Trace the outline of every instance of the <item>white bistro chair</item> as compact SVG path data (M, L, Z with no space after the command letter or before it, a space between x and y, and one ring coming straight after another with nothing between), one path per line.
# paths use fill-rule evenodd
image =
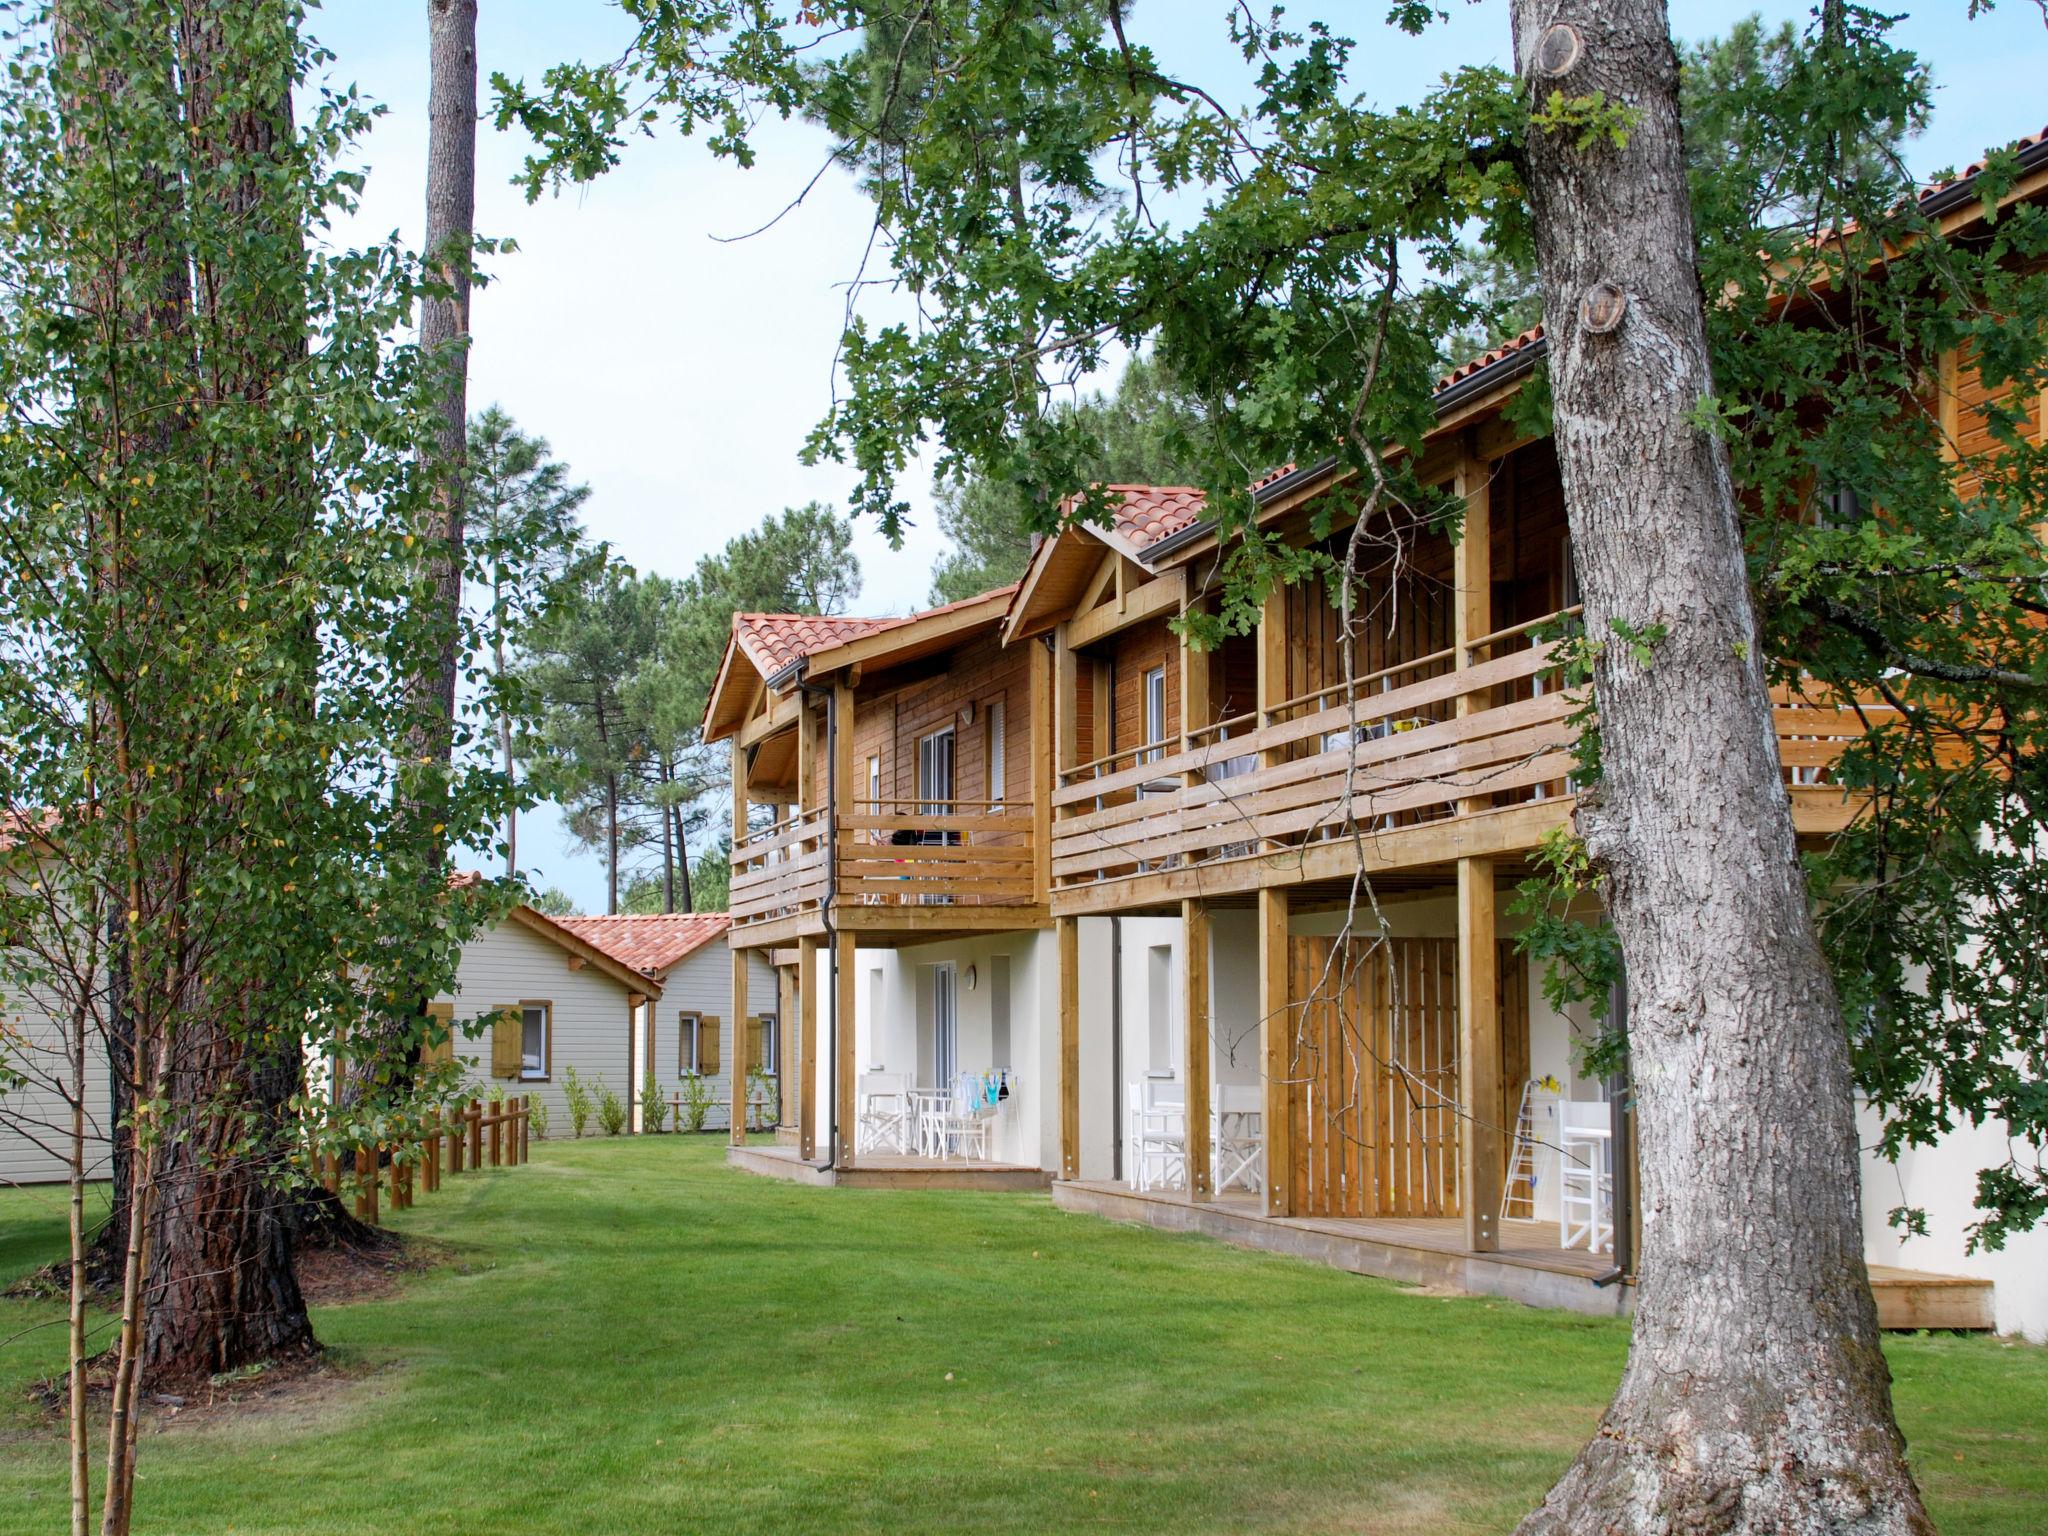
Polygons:
M859 1106L856 1122L856 1146L859 1151L910 1153L914 1132L909 1075L872 1071L861 1074L858 1080Z
M1185 1087L1177 1082L1149 1079L1129 1085L1130 1117L1128 1176L1134 1189L1185 1189L1187 1182L1187 1140Z
M1265 1140L1263 1132L1264 1092L1260 1086L1223 1084L1215 1088L1215 1190L1219 1195L1235 1187L1257 1194L1264 1189Z
M1612 1125L1610 1105L1604 1101L1564 1101L1559 1102L1558 1134L1560 1151L1559 1210L1560 1246L1567 1248L1583 1245L1593 1252L1612 1252L1613 1242Z

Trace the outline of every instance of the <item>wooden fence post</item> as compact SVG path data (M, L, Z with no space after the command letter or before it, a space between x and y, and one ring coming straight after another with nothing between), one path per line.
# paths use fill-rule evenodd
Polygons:
M357 1217L372 1225L378 1224L378 1194L376 1154L372 1148L358 1146L356 1153L356 1170L358 1182L357 1205Z
M461 1111L458 1107L450 1123L450 1133L448 1137L448 1168L451 1173L460 1174L464 1168L464 1133Z
M530 1154L530 1096L522 1098L519 1126L519 1161L523 1164L528 1161Z
M503 1117L502 1101L486 1117L489 1132L488 1141L489 1165L493 1168L501 1167L501 1133Z
M441 1174L442 1140L440 1132L440 1111L436 1108L429 1111L427 1121L426 1155L423 1161L426 1192L431 1194L439 1190Z
M482 1101L472 1098L467 1112L468 1130L468 1149L469 1163L472 1170L481 1170L483 1163L482 1138Z

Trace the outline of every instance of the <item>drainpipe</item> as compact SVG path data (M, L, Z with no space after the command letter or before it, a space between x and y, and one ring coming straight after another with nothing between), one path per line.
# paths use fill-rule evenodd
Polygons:
M1610 1161L1612 1176L1614 1235L1613 1240L1614 1268L1593 1280L1597 1287L1605 1288L1622 1280L1633 1270L1634 1162L1627 1134L1632 1086L1626 1042L1628 1024L1626 979L1618 978L1610 994L1609 1017L1622 1032L1625 1048L1621 1065L1606 1081L1610 1113Z
M1112 1104L1112 1180L1120 1181L1124 1178L1122 1129L1123 1077L1123 1018L1122 999L1123 987L1121 915L1112 915L1110 919L1112 932L1111 982Z

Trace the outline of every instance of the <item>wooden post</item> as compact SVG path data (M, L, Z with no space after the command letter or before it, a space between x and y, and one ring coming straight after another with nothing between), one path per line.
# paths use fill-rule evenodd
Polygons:
M1488 462L1474 456L1468 448L1461 457L1454 490L1464 503L1464 531L1454 551L1454 666L1463 671L1491 658L1474 656L1472 648L1492 632L1490 476ZM1458 696L1455 713L1460 719L1488 708L1490 701L1483 692ZM1491 797L1483 793L1461 798L1457 805L1460 816L1489 809Z
M505 1137L506 1165L515 1167L521 1162L519 1128L524 1109L524 1096L513 1096L507 1100L505 1107Z
M1499 1246L1499 1215L1503 1176L1501 1112L1502 1102L1494 870L1490 859L1470 858L1458 860L1459 1098L1461 1102L1460 1185L1466 1244L1473 1252L1495 1251Z
M817 1082L819 1075L818 960L822 939L806 935L798 940L797 1001L801 1018L798 1051L799 1116L798 1121L800 1158L806 1162L814 1162L817 1155Z
M1026 642L1029 649L1029 725L1031 750L1031 799L1033 819L1033 860L1034 902L1042 905L1049 901L1051 885L1052 803L1055 755L1053 699L1054 689L1054 658L1052 650L1040 640Z
M857 1054L855 1001L856 973L856 934L838 931L833 940L834 997L833 1002L837 1050L834 1071L834 1093L838 1130L838 1168L852 1168L855 1164L856 1090Z
M1079 1179L1080 1139L1079 1080L1079 993L1078 918L1062 917L1055 920L1059 995L1059 1112L1062 1179Z
M330 1152L323 1156L323 1184L329 1194L338 1194L340 1185L340 1162L337 1154Z
M1274 723L1279 707L1290 698L1288 665L1289 627L1286 589L1276 583L1265 599L1256 639L1256 723L1261 730ZM1286 749L1264 750L1260 755L1260 768L1268 768L1285 761ZM1265 843L1267 851L1277 850L1281 844Z
M395 1142L390 1148L387 1177L389 1188L390 1209L395 1213L404 1209L406 1204L400 1155L403 1147Z
M518 1124L519 1142L519 1162L523 1165L530 1159L531 1096L523 1096Z
M439 1113L437 1109L428 1111L424 1123L422 1170L424 1192L431 1194L439 1188L441 1149L441 1138L439 1132Z
M748 1063L747 1047L750 970L748 950L731 946L732 1050L727 1060L730 1090L730 1139L733 1145L746 1145L746 1118Z
M794 1127L795 1103L791 1085L795 1059L794 1038L796 1029L795 1008L795 967L783 965L775 967L777 986L776 1032L777 1036L777 1063L776 1086L777 1104L776 1123L779 1131Z
M1283 888L1263 888L1258 893L1258 924L1259 1018L1266 1091L1264 1118L1266 1214L1280 1216L1294 1215L1296 1192L1293 1163L1294 1032L1295 1018L1290 985L1289 892Z
M1183 900L1184 1061L1186 1148L1190 1201L1206 1201L1213 1195L1213 1142L1211 1137L1210 920L1207 905L1198 899Z
M480 1100L472 1098L467 1113L468 1125L469 1163L472 1170L480 1170L483 1166L482 1128L482 1104Z
M465 1133L463 1122L463 1112L458 1108L451 1122L448 1140L448 1168L451 1173L460 1174L464 1168Z
M500 1100L485 1116L488 1132L488 1146L489 1166L495 1169L502 1166L502 1128L504 1116L504 1101Z

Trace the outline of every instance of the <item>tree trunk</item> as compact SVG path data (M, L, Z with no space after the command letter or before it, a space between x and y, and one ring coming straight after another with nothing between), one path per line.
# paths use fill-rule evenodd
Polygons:
M616 772L607 772L606 783L607 856L608 876L608 915L617 915L619 907L619 841L618 818L618 778Z
M498 719L502 762L508 789L516 785L512 722L509 712L501 708ZM508 876L516 876L518 872L517 845L517 805L509 803L506 814L506 855ZM506 673L506 660L503 622L501 618L494 618L494 657L495 679L502 687ZM498 615L502 592L494 584L493 597L493 614Z
M686 913L694 912L694 898L685 820L680 806L671 806L667 812L673 821L678 852L678 863L682 884L682 901L681 910Z
M1862 1253L1857 1146L1845 1025L1813 931L1772 724L1726 452L1691 416L1712 389L1678 114L1676 61L1661 0L1513 0L1516 58L1536 103L1600 94L1633 110L1624 145L1531 126L1528 171L1554 394L1555 439L1594 661L1604 777L1579 803L1579 829L1600 872L1627 969L1644 1221L1633 1342L1622 1381L1598 1433L1523 1527L1525 1532L1931 1531L1905 1462Z
M674 824L670 816L669 808L665 802L659 808L662 831L663 863L663 910L667 915L676 912L675 855ZM664 755L660 765L661 782L666 790L673 785L673 774L671 762Z

